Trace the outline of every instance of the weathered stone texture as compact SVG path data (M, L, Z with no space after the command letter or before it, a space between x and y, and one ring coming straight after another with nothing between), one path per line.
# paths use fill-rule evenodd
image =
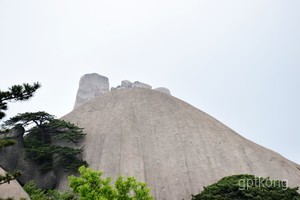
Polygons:
M116 90L104 94L74 110L62 118L84 128L87 134L84 143L84 153L83 157L89 164L91 168L104 171L106 176L116 177L121 174L127 176L134 176L139 180L147 182L152 189L152 193L157 200L169 199L167 200L190 199L192 194L197 194L206 186L215 182L225 176L244 173L276 179L288 179L289 186L300 186L300 166L286 159L280 155L268 149L254 143L244 138L209 115L186 103L174 97L152 90L141 88L133 88L124 90ZM60 182L59 188L66 187L67 181L63 178Z
M90 74L86 74L82 76L79 83L79 87L77 92L76 99L74 107L74 109L92 99L105 93L109 91L109 81L107 77L94 73Z
M15 199L19 199L23 198L29 200L30 200L29 196L28 195L24 190L22 187L16 180L13 180L9 182L11 183L5 183L0 185L0 198L3 199L11 198ZM0 167L0 175L5 175L6 172Z

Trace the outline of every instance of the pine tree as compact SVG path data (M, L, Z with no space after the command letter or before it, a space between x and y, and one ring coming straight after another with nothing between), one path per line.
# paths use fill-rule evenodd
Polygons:
M14 85L7 90L9 91L1 91L0 89L0 119L2 119L5 115L4 111L6 111L8 107L7 104L8 102L12 102L23 101L27 100L32 97L36 90L41 87L40 83L37 82L32 85L25 83L22 85Z
M36 90L42 86L37 82L32 85L25 83L22 85L14 85L6 91L1 91L0 89L0 121L4 116L5 118L5 114L4 111L6 111L8 107L8 105L7 107L8 102L12 102L23 101L27 100L31 97L32 97ZM0 175L0 184L8 183L12 180L21 175L18 171L14 173L7 173L4 175ZM15 144L15 140L8 138L0 138L0 149L11 145ZM4 132L0 130L0 134Z
M25 128L30 127L26 131L24 138L25 149L25 153L27 158L33 161L40 166L42 171L47 171L52 169L56 167L61 167L67 170L76 170L79 166L88 164L86 162L78 158L83 150L80 148L74 148L69 144L77 145L84 136L83 129L78 127L71 123L63 120L57 119L54 116L42 111L41 112L29 113L29 112L17 115L4 122L5 127L9 128L14 126L17 124L21 124ZM59 141L61 143L66 143L66 145L57 145L53 144L53 140Z
M265 200L269 199L276 200L300 200L300 194L296 191L300 188L297 187L293 188L288 187L287 182L279 180L271 180L268 176L267 178L259 177L255 177L254 175L244 174L239 174L225 177L220 180L219 181L204 188L202 192L196 195L192 195L192 200L208 200L212 199L217 200L229 200L233 199L246 200Z

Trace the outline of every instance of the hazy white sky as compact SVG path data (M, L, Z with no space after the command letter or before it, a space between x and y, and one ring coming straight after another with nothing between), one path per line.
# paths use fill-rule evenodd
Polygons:
M300 86L300 0L253 0L249 1L237 0L188 0L184 1L172 0L153 0L149 1L137 0L112 0L82 1L72 0L68 1L58 0L45 1L35 0L0 0L0 89L4 90L11 85L26 82L31 83L35 81L41 82L43 86L30 101L25 103L9 104L8 117L21 112L43 110L60 117L72 110L80 77L84 74L95 72L109 77L111 86L115 86L125 79L144 82L156 87L164 86L170 89L173 95L210 114L245 137L255 142L273 150L294 161L300 163L300 96L299 92Z

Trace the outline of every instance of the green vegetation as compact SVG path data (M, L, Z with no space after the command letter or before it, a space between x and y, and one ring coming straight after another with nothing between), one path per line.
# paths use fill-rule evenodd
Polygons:
M89 168L83 166L78 169L81 175L80 177L71 176L69 177L70 183L69 185L73 192L78 195L80 200L151 200L154 198L150 194L150 190L145 183L137 182L135 178L131 177L124 179L122 176L118 177L114 185L111 184L111 178L106 178L106 179L102 177L103 173L99 171L95 171Z
M31 181L25 184L24 189L29 195L32 200L153 200L153 198L150 194L150 190L145 183L137 182L135 178L129 177L125 179L121 176L118 177L113 186L111 183L111 178L102 178L103 172L93 170L84 166L79 167L80 177L70 176L69 179L69 185L72 191L66 192L60 192L56 190L46 190L38 188L33 181Z
M7 108L7 103L10 102L14 102L27 100L32 97L36 90L42 86L37 82L32 85L27 84L25 83L22 85L14 85L6 91L1 91L0 89L0 119L2 119L5 115L4 111L6 111L8 107Z
M199 194L192 196L192 200L212 200L210 199L219 200L229 200L233 199L246 200L289 200L293 199L294 200L300 199L300 194L297 192L298 188L290 188L287 186L287 182L279 180L271 180L268 178L255 177L254 175L241 174L243 175L235 175L222 178L220 181L204 188L204 190Z
M77 199L75 195L70 192L64 192L62 193L56 190L49 190L39 189L32 180L31 182L26 183L23 188L27 192L31 199L32 200L75 200Z
M57 119L52 115L45 112L38 112L32 113L26 112L28 113L19 114L15 116L4 122L5 127L12 127L17 124L21 124L24 128L31 127L26 131L27 133L24 138L24 143L26 158L30 159L40 166L42 171L48 171L52 169L57 167L61 167L67 170L76 170L79 166L88 164L77 157L82 153L83 149L77 148L69 147L65 145L54 145L52 140L55 139L61 143L65 143L67 144L72 143L76 145L85 135L82 128L80 128L71 123L61 120Z
M24 138L24 148L26 158L39 165L41 170L44 172L57 168L62 168L66 170L74 170L81 166L79 169L80 176L69 176L69 186L72 191L62 193L56 190L44 189L38 189L34 182L29 182L25 184L24 189L29 195L32 200L150 200L154 199L150 193L150 189L144 182L139 182L133 177L124 178L120 175L112 185L111 178L103 178L103 173L86 167L87 163L79 158L83 150L80 148L74 148L84 137L83 129L78 127L71 123L56 118L52 115L45 112L37 112L33 113L27 112L11 118L4 122L4 127L8 129L20 124L26 131ZM289 188L287 182L279 180L271 180L267 178L256 177L252 175L242 174L222 178L220 181L204 188L200 194L192 195L192 200L229 200L233 199L248 200L300 200L300 194L297 192L298 188ZM40 86L39 82L32 85L26 84L13 86L6 91L0 91L0 120L4 117L8 102L24 101L31 97ZM0 184L8 183L22 174L20 172L0 174ZM0 137L0 150L5 147L15 144L14 138L10 138ZM0 134L5 133L0 130Z
M60 166L66 170L75 170L82 165L87 165L87 163L81 159L79 157L83 150L79 148L73 148L85 135L82 129L68 122L57 119L52 115L45 112L40 112L32 113L26 112L28 113L19 114L3 123L0 132L0 149L12 145L16 143L15 139L6 137L4 134L8 132L10 128L21 125L23 127L27 129L24 139L25 157L39 165L42 171L47 171ZM8 108L7 104L11 102L25 101L32 97L36 90L42 86L38 83L34 83L33 85L26 84L13 86L6 91L0 91L0 120L5 116L5 112ZM20 171L13 173L7 173L0 176L0 184L7 183L21 175ZM61 145L54 145L53 140L59 141ZM4 132L3 128L7 129Z
M22 85L14 85L10 88L8 88L8 91L1 91L0 89L0 121L4 116L5 118L5 114L4 111L6 111L8 107L8 105L7 107L8 102L14 102L27 100L31 97L32 97L35 92L41 86L38 82L31 85L25 83ZM12 180L21 175L20 172L16 172L11 174L7 173L4 175L0 175L0 184L7 183L8 183ZM0 149L15 144L15 140L14 140L10 138L0 138ZM2 134L3 133L0 129L0 133Z
M0 150L5 147L10 146L16 143L17 142L13 139L9 138L3 138L1 139L0 140Z

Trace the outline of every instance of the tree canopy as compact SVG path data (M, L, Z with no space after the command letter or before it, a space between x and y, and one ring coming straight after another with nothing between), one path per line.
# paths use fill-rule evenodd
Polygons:
M204 188L204 189L201 193L196 195L192 195L192 200L212 200L210 199L219 200L229 200L233 199L246 200L291 200L291 199L295 200L300 199L300 194L297 192L298 188L289 188L287 181L276 180L272 180L268 178L256 177L254 175L243 174L239 175L236 175L225 177L215 183Z
M31 200L77 200L78 198L72 193L68 191L66 192L61 192L57 190L43 189L38 188L35 183L34 181L29 181L31 182L26 183L23 188L27 192L30 197Z
M120 175L112 186L111 182L111 178L102 178L103 173L100 171L96 171L84 166L79 168L79 172L81 176L77 177L73 176L68 177L70 181L69 186L73 192L78 195L80 200L153 200L153 198L150 194L150 190L145 183L136 181L136 179L132 177L129 177L125 179Z
M69 122L63 120L57 119L54 116L42 111L32 113L28 112L17 115L4 122L5 127L12 127L17 124L21 125L26 129L26 133L24 139L24 144L26 156L29 159L40 165L42 171L47 171L52 169L56 167L62 167L66 170L76 170L79 166L88 164L77 157L84 151L80 148L74 148L67 145L68 143L72 143L76 145L85 135L82 128L80 128ZM57 145L52 143L55 139L60 143L66 143L63 145Z
M14 102L27 100L31 97L32 97L36 90L41 87L40 83L37 82L32 85L25 83L22 85L13 85L12 87L8 88L8 91L1 91L0 89L0 119L2 119L5 115L4 111L6 111L8 107L7 108L7 103L10 102Z
M6 91L1 91L0 89L0 120L5 117L5 111L7 110L8 106L7 107L8 102L14 102L27 100L31 97L32 97L36 90L42 86L37 82L32 85L25 83L22 85L14 85L11 87ZM0 184L7 183L8 181L8 183L12 180L21 175L20 172L15 172L13 173L7 173L4 175L0 175ZM10 138L0 138L0 149L15 144L15 140ZM1 134L1 129L0 132Z

